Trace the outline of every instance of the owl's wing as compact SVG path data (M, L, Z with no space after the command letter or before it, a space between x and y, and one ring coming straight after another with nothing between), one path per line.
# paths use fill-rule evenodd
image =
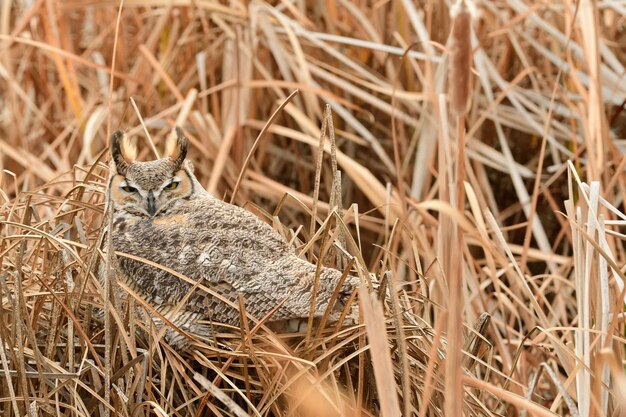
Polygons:
M246 210L214 199L197 199L189 202L171 215L142 220L113 234L115 250L126 252L172 269L195 281L199 281L237 305L239 293L243 295L246 310L258 318L262 317L279 304L282 305L271 318L276 320L308 316L315 273L315 266L296 257L282 237L268 225ZM143 262L121 256L117 260L127 280L143 291L149 300L167 305L176 305L191 289L193 285L171 274ZM197 288L184 308L210 317L215 321L230 324L238 324L240 312ZM316 298L316 315L323 314L331 294L341 275L340 271L324 268L320 278L321 285Z

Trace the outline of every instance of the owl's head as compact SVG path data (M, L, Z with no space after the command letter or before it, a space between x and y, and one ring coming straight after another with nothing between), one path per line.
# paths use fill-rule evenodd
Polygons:
M115 174L111 177L108 188L108 196L114 205L116 211L123 211L135 216L148 217L154 217L165 214L179 203L191 197L194 193L194 179L191 163L185 162L188 146L188 142L181 129L176 128L176 137L171 137L167 140L164 158L152 161L144 162L136 161L137 155L136 144L119 131L114 133L110 142L110 151L115 167Z

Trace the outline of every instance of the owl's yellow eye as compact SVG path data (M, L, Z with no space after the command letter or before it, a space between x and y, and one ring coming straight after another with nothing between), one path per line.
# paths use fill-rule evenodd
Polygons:
M122 187L121 187L124 191L129 193L133 193L137 191L137 189L131 186L127 185Z
M163 188L167 190L173 190L177 188L179 184L179 182L178 181L174 181L172 182Z

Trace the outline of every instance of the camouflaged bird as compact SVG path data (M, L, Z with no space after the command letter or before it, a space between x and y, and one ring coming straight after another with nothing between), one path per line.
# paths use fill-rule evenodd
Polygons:
M112 136L110 146L114 167L107 189L107 198L113 209L112 229L109 235L113 248L118 254L115 267L118 276L134 291L177 327L192 334L208 338L212 323L239 326L240 316L238 309L220 300L218 295L238 306L239 293L243 296L246 311L258 319L276 309L268 321L273 322L309 318L316 266L298 257L279 233L248 211L215 198L205 191L194 175L192 165L186 158L188 142L180 129L176 129L177 136L168 139L164 158L147 162L136 161L137 147L119 131ZM340 271L330 268L321 268L313 315L317 318L323 316L342 275ZM359 283L357 278L348 275L340 290L338 303L333 307L330 319L337 320L343 301ZM166 337L171 344L183 346L188 341L179 333L168 330ZM158 264L183 276L173 274L153 264Z

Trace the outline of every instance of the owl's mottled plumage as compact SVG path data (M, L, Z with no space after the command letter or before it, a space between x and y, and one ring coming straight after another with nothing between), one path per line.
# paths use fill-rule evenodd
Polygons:
M248 211L214 198L204 190L195 177L190 163L186 162L187 140L178 129L178 137L168 148L168 155L163 159L147 162L134 161L136 153L119 131L111 138L111 151L117 173L110 178L107 197L113 204L113 227L109 235L115 251L142 258L171 269L209 288L237 305L239 293L243 295L246 311L260 319L280 304L270 319L271 322L309 317L316 266L298 257L279 233ZM240 312L197 287L176 315L171 311L192 290L193 284L145 262L119 255L116 264L118 275L137 293L177 326L192 333L206 333L206 328L195 324L199 320L210 320L218 324L239 325ZM330 268L321 268L314 312L315 318L323 315L342 275L340 271ZM355 277L347 277L340 292L340 301L359 284Z

